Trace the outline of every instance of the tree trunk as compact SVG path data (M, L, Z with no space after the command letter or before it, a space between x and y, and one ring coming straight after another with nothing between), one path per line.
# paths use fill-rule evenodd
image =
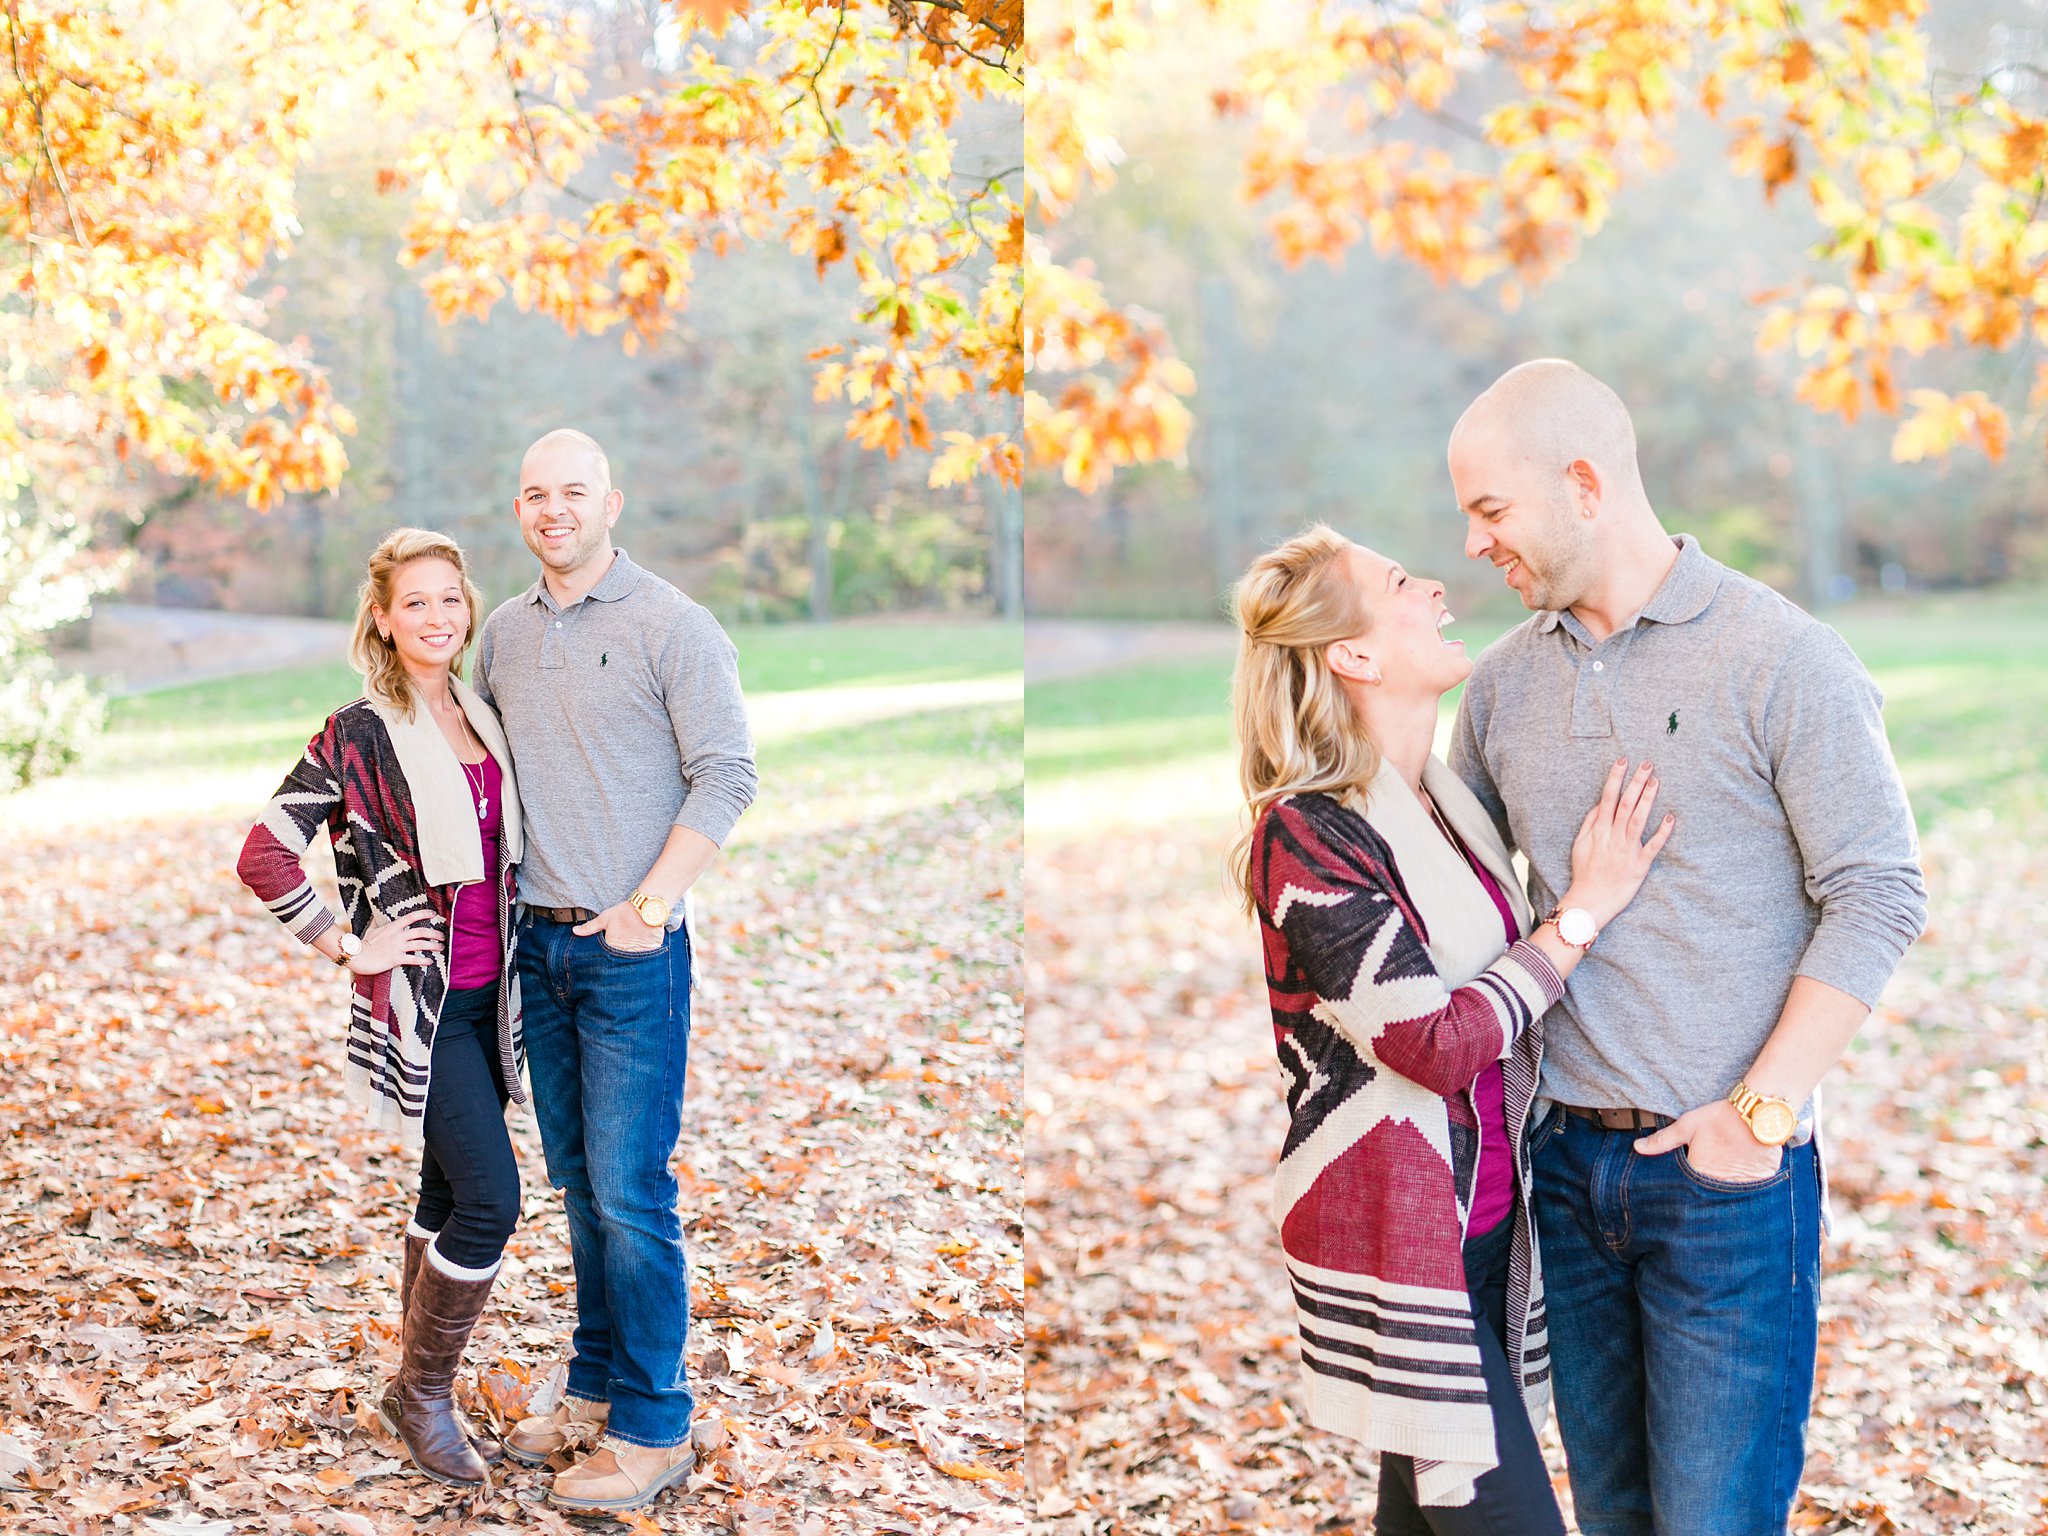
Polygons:
M1841 572L1841 544L1844 521L1836 462L1824 428L1803 406L1792 410L1794 475L1802 537L1802 585L1809 607L1817 611L1839 601L1838 582Z
M1208 402L1197 438L1206 506L1210 520L1212 571L1217 593L1228 590L1242 572L1244 504L1241 452L1233 406L1233 386L1239 362L1240 333L1236 290L1227 276L1211 274L1198 284L1198 308L1204 397Z
M832 616L832 564L830 542L830 511L827 506L818 447L812 425L809 380L800 366L792 374L792 415L798 437L799 476L808 515L809 613L812 622L828 623Z
M1004 619L1019 620L1024 616L1024 518L1022 489L996 482L990 494L990 510L993 527L992 560L999 611Z

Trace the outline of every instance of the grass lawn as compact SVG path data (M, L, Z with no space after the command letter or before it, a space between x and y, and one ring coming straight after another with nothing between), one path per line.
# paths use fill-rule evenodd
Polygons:
M1947 814L2040 810L2048 788L2048 600L2036 592L2003 592L1852 605L1828 616L1870 669L1886 698L1885 716L1892 745L1922 827ZM1229 698L1231 662L1228 655L1135 665L1117 671L1032 685L1026 705L1025 762L1034 831L1078 833L1110 822L1231 818L1238 809ZM1476 655L1507 627L1497 622L1456 627ZM1445 700L1444 726L1455 714L1455 693Z
M904 622L735 627L743 686L755 711L758 761L766 786L803 780L805 815L857 819L965 795L1021 795L1022 635L1015 624ZM110 813L132 817L255 808L270 793L332 709L360 695L360 679L343 664L290 667L122 698L111 703L109 730L68 775L0 800L0 821L66 820ZM767 791L740 827L742 838L788 831Z

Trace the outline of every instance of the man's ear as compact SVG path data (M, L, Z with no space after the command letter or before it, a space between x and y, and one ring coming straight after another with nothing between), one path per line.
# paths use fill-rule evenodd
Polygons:
M615 487L606 494L605 503L608 529L615 524L623 508L623 491Z
M1604 488L1598 468L1584 458L1574 460L1566 467L1565 474L1575 516L1588 517L1597 516L1601 506Z

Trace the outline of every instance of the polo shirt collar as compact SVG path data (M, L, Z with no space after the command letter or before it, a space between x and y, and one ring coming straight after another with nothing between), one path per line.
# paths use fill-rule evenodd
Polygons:
M1680 551L1678 559L1648 603L1640 611L1639 618L1667 624L1683 623L1699 616L1708 606L1718 589L1722 567L1704 552L1697 539L1688 534L1680 534L1675 539Z
M587 596L592 599L608 602L620 599L627 595L637 583L640 573L639 569L629 558L624 550L615 547L615 559L606 574Z
M635 587L641 572L622 549L615 547L613 563L607 573L585 598L608 602L623 598ZM523 596L526 603L539 603L553 611L560 611L559 606L548 589L543 575L535 580Z
M1677 561L1635 619L1670 624L1687 622L1699 616L1710 603L1719 586L1722 567L1704 552L1695 536L1679 534L1673 541L1680 547ZM1538 622L1539 631L1547 634L1555 630L1566 616L1566 610L1544 611ZM1575 619L1570 628L1583 641L1589 639Z

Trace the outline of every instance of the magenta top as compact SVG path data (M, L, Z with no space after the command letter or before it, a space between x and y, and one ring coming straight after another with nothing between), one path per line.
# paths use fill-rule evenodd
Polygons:
M1501 1065L1497 1061L1484 1069L1471 1087L1481 1142L1468 1229L1469 1236L1479 1236L1495 1228L1512 1211L1516 1164L1505 1124L1504 1091ZM1511 906L1498 883L1468 849L1460 848L1501 915L1507 944L1512 945L1520 938Z
M474 808L480 769L485 810L479 819L486 876L482 881L463 886L458 892L453 911L449 988L479 988L499 982L503 950L498 919L499 908L496 886L499 870L502 773L494 758L487 756L482 764L462 764Z

